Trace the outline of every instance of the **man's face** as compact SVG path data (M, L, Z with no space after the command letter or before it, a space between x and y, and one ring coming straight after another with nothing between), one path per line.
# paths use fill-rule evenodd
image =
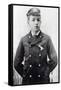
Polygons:
M40 16L34 16L30 15L28 21L28 23L32 31L37 32L39 30L40 30L41 18Z

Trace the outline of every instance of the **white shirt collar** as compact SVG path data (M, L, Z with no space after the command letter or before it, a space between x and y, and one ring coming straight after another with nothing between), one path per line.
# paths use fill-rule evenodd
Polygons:
M36 35L37 37L39 35L40 31L40 30L35 34L32 32L31 31L32 36Z

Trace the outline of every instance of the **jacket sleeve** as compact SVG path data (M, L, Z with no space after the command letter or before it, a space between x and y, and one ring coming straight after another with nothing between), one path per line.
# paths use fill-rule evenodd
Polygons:
M23 64L22 63L24 55L24 50L23 41L22 38L17 49L14 61L14 67L18 73L22 76L23 74Z
M55 68L57 64L57 55L55 49L51 40L49 36L47 44L47 50L49 59L48 64L50 73L52 70L53 72L54 67Z

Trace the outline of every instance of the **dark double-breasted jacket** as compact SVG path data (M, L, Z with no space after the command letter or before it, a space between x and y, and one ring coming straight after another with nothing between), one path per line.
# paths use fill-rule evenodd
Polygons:
M21 83L25 84L29 84L42 83L48 83L49 81L49 75L52 70L56 67L57 63L57 56L51 40L49 36L45 34L40 31L40 33L36 36L32 36L31 32L27 34L27 35L22 38L17 49L17 50L14 62L14 66L18 73L23 77L23 82ZM21 63L24 61L24 64ZM49 61L48 59L49 57Z

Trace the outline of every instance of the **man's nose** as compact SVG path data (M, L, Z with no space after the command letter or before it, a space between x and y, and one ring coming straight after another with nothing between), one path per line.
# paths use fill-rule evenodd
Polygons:
M35 19L35 24L38 25L38 21L36 20Z

